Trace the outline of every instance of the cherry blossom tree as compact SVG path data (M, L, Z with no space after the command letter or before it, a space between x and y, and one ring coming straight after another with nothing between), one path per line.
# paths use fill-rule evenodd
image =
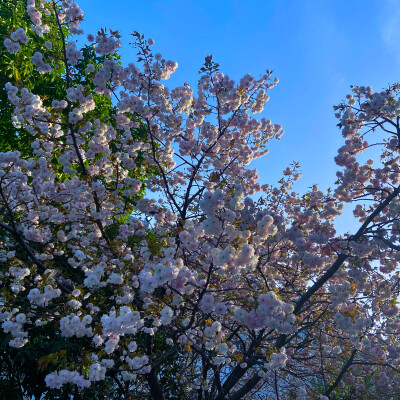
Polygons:
M265 118L257 119L278 80L269 71L257 78L247 74L237 84L222 72L211 56L207 56L195 91L188 84L169 90L163 83L177 69L177 64L152 51L153 41L134 31L132 43L139 57L125 67L112 58L84 69L90 85L83 85L72 80L82 55L72 38L64 36L64 28L78 36L83 13L74 1L27 1L27 12L33 23L29 32L16 27L3 42L10 54L23 53L26 39L37 35L61 49L57 57L64 64L65 90L53 99L36 93L19 84L7 83L5 87L13 112L13 125L30 133L32 156L16 150L0 153L1 325L11 348L33 347L38 336L57 341L65 346L37 360L44 372L49 398L82 396L107 379L112 381L118 398L189 399L391 399L399 397L400 359L398 310L400 243L399 159L400 155L400 87L396 84L376 93L369 87L354 87L344 102L335 108L344 142L335 159L339 169L335 188L324 193L316 186L302 196L292 191L292 185L300 176L297 163L286 168L278 185L259 184L257 171L248 167L252 161L267 154L268 142L282 137L282 127ZM113 54L121 45L119 32L103 29L87 38L99 56ZM352 207L357 226L347 235L337 235L333 224L345 206ZM55 55L36 52L29 59L41 75L51 73ZM96 99L113 99L117 111L105 116L96 116ZM51 22L59 28L56 36L47 35ZM155 171L143 177L142 171Z
M22 85L30 91L41 96L44 100L44 104L50 105L55 98L61 98L65 95L66 79L64 62L57 56L61 51L60 31L56 19L48 19L46 27L47 35L29 34L32 21L26 10L27 0L2 0L0 4L0 31L2 39L9 39L5 43L10 45L10 37L16 39L23 37L24 46L22 51L10 53L5 46L0 45L0 121L2 128L0 132L0 147L1 151L14 150L21 151L21 157L26 158L32 157L34 149L30 146L33 136L21 126L15 127L12 120L13 106L7 99L7 93L4 86L8 82L20 87ZM35 335L35 342L19 348L8 346L9 335L0 330L0 399L28 398L31 394L38 398L47 389L44 380L46 374L45 367L48 354L56 354L67 347L71 355L79 349L70 349L63 339L51 334L55 332L43 329ZM98 55L92 46L85 45L82 49L82 57L74 67L74 71L68 76L73 85L82 85L90 89L93 84L86 70L90 64L101 67L106 59L112 59L119 63L119 54ZM95 108L90 114L86 114L86 120L105 119L115 114L115 107L109 97L93 93ZM37 50L45 54L52 66L52 71L41 75L30 59ZM111 399L115 384L109 378L96 385L95 392L102 393L106 398ZM56 169L59 179L66 179L67 175L62 170L60 163ZM62 24L62 32L66 38L70 37L68 24ZM137 178L145 177L149 170L139 172L141 163L138 161ZM95 390L92 385L90 392L84 394L98 399L98 393L91 393ZM54 154L53 163L57 161L58 154ZM20 249L18 247L13 249L18 253ZM53 38L51 43L46 39ZM70 388L63 389L68 392Z

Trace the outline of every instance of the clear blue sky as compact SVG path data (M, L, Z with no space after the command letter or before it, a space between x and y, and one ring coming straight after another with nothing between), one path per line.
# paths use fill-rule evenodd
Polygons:
M77 0L85 14L84 33L95 33L101 27L121 30L124 46L121 52L124 64L136 60L135 52L128 44L131 39L129 33L136 30L155 40L154 51L162 53L164 57L178 62L179 69L167 85L176 86L188 81L194 88L198 77L197 73L206 55L212 54L221 67L221 71L236 79L249 72L258 75L271 68L281 81L270 93L271 98L263 115L282 125L286 132L281 141L270 145L270 154L253 164L259 169L262 183L273 183L281 177L281 171L293 160L300 161L303 177L295 189L302 191L314 183L319 183L323 189L333 185L336 169L333 159L338 148L343 142L334 117L332 106L339 103L349 91L349 85L371 85L376 91L400 79L400 1L396 0L206 0L163 0L159 1L101 0Z

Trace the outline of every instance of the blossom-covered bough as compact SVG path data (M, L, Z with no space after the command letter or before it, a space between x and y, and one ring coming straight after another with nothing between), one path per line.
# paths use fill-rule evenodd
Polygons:
M397 84L379 93L368 87L355 87L336 111L345 141L335 160L340 168L335 189L324 193L315 186L303 196L291 191L292 183L300 177L297 163L287 168L278 186L258 184L257 171L248 167L252 160L267 154L267 143L282 136L282 127L265 118L256 119L277 81L269 70L257 79L248 74L237 83L222 73L211 57L207 57L195 92L187 83L170 91L163 83L176 69L178 64L150 51L154 41L134 32L133 36L139 59L124 67L112 59L85 69L91 87L73 83L74 69L83 53L62 33L66 26L72 34L82 34L79 24L84 15L75 2L27 0L27 10L32 20L32 30L15 29L3 43L11 54L24 50L24 45L36 35L47 40L48 54L35 53L30 60L42 74L51 72L53 63L63 61L65 76L65 95L55 99L42 98L19 85L6 84L9 101L14 105L14 124L32 134L33 158L18 151L0 153L1 325L11 347L19 348L34 344L37 335L62 338L67 347L40 359L49 391L71 388L71 397L110 377L114 382L118 398L189 399L389 399L399 397L400 355L398 310L400 243L399 159L400 155L400 91ZM118 32L101 30L96 36L87 35L99 55L114 53L121 45ZM333 223L347 202L355 204L353 213L359 224L349 235L337 236ZM103 119L96 116L98 94L113 98L117 112ZM46 24L50 20L58 26L60 42L53 43ZM62 47L59 54L51 53L55 45Z

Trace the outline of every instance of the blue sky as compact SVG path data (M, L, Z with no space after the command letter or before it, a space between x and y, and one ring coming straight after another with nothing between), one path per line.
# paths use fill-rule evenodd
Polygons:
M390 0L198 0L129 1L125 0L80 0L79 3L85 14L84 33L95 33L101 27L121 30L124 46L121 52L124 64L137 60L135 52L128 44L131 39L129 33L136 30L155 40L154 51L162 53L164 57L178 62L179 68L167 85L171 87L188 82L194 87L199 76L197 72L208 54L212 54L221 67L221 71L236 79L249 72L257 76L270 68L281 81L270 93L271 98L263 114L274 122L282 124L286 132L279 143L271 143L269 155L253 164L260 170L261 183L273 183L280 179L282 170L293 160L300 161L303 177L295 189L302 191L317 182L323 190L334 185L336 168L333 159L338 148L343 142L334 117L332 106L339 103L349 91L350 85L371 85L376 91L399 80L400 72L400 1Z

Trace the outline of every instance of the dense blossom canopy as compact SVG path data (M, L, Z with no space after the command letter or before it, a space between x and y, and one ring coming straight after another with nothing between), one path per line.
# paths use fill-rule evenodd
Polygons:
M282 136L282 127L266 118L256 119L270 97L266 93L279 82L269 71L257 78L247 74L237 83L222 73L211 57L207 57L196 89L186 84L171 90L163 84L177 68L177 63L151 51L154 41L134 32L134 46L139 54L136 62L123 66L112 56L100 64L87 64L85 71L88 84L78 84L73 78L84 52L64 32L80 35L83 13L74 1L28 0L26 11L32 20L31 30L16 27L3 42L7 51L16 57L28 43L43 41L46 52L35 51L29 59L40 74L51 73L62 61L65 86L61 95L53 99L27 90L22 81L4 86L13 109L13 126L31 134L31 155L17 150L0 153L1 326L10 347L23 348L41 337L63 338L67 347L40 359L48 389L82 392L110 376L120 398L186 399L387 399L400 397L399 289L400 231L400 96L398 84L376 93L369 87L355 87L335 112L345 141L335 159L338 166L336 188L324 193L316 186L303 196L292 191L292 184L300 177L297 163L286 168L278 186L259 183L257 171L248 167L252 161L267 154L267 143ZM102 30L86 37L98 55L109 56L121 46L119 32ZM352 233L338 237L333 225L346 203L355 204ZM98 112L102 98L113 98L115 112L102 119ZM58 28L58 37L51 34L50 23Z

